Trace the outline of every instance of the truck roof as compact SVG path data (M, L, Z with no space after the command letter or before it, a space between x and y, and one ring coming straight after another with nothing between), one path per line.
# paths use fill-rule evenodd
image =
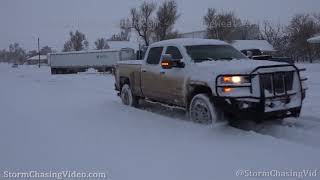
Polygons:
M173 45L187 46L194 45L227 45L229 44L223 41L212 39L207 39L189 38L178 38L180 39L176 39L166 40L162 41L151 44L150 47L164 46Z

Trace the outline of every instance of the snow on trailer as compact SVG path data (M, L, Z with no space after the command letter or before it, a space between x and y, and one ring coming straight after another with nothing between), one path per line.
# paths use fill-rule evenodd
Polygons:
M112 70L118 61L129 60L133 58L135 54L135 50L130 48L124 48L120 49L113 49L101 50L81 51L54 53L48 55L49 63L51 67L51 74L59 74L72 73L83 72L90 68L93 68L101 72L108 71Z

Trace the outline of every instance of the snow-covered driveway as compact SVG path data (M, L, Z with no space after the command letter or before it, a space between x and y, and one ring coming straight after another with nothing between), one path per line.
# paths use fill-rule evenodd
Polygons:
M302 116L299 120L289 119L283 124L267 124L256 131L244 131L225 125L215 127L205 126L186 121L182 113L178 111L165 111L145 106L146 110L130 108L122 105L114 90L114 81L111 75L90 74L64 75L51 76L48 68L43 67L39 69L35 67L21 66L17 68L12 68L6 64L0 64L0 171L36 170L51 171L65 170L104 171L108 172L108 179L119 180L218 180L247 179L248 177L236 177L236 170L266 171L273 170L320 170L320 65L303 65L308 67L309 89ZM265 178L255 177L249 179L278 179L274 177ZM318 177L309 177L304 179L320 179L320 172ZM281 179L296 179L282 177Z

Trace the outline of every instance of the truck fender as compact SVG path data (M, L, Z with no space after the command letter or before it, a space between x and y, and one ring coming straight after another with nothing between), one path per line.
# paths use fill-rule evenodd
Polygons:
M119 89L121 91L123 85L127 84L130 85L130 79L127 77L120 77L120 79L119 83L120 81L119 86L120 86Z
M203 82L195 81L191 81L187 86L186 105L189 106L193 97L198 94L207 94L212 97L213 93L211 89L207 83Z

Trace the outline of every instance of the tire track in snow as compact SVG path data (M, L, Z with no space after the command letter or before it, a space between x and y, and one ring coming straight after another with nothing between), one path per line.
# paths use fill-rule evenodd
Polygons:
M297 119L293 118L289 118L282 121L276 121L266 122L262 124L256 125L252 127L235 127L246 131L249 129L256 133L266 136L270 136L274 138L305 145L317 148L320 148L320 119L316 117L310 116L303 116ZM178 109L164 106L160 104L147 102L146 101L142 101L139 108L146 111L175 119L178 119L184 121L189 121L185 111Z
M318 118L314 117L301 117L303 118L295 119L289 118L280 123L281 122L275 123L277 122L268 122L257 126L254 130L257 134L258 133L265 135L268 135L277 138L282 139L300 144L302 144L313 147L320 148L320 121L318 121Z

